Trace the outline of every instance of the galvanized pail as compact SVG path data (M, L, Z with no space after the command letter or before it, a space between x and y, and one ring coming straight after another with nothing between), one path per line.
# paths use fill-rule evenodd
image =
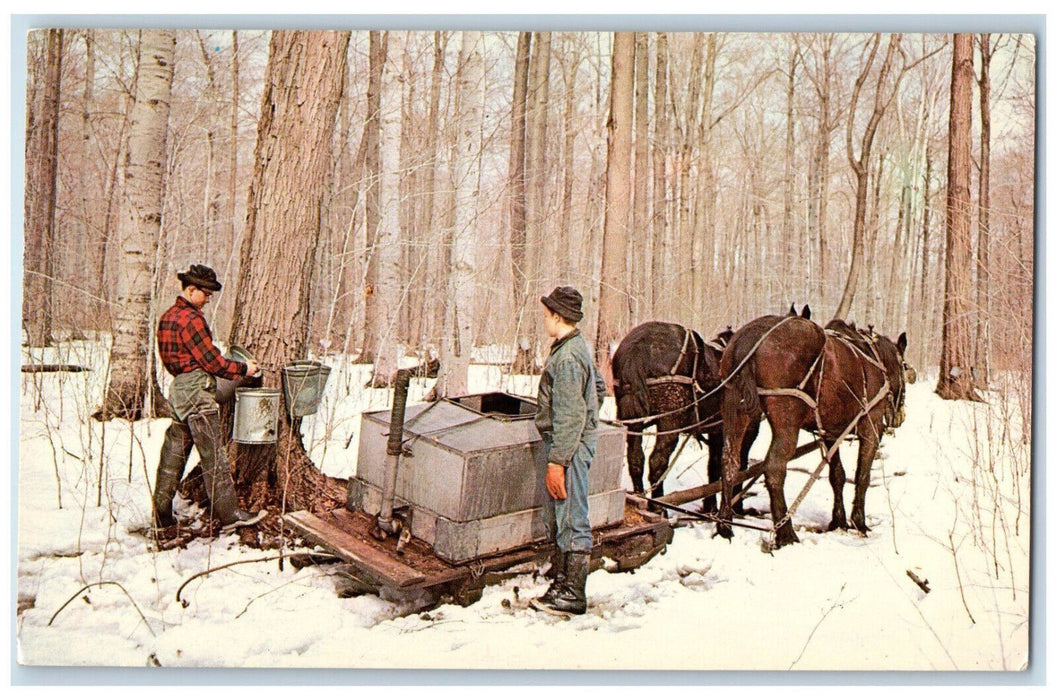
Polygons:
M314 414L318 409L331 368L317 361L307 360L298 360L282 368L282 383L288 412L291 419Z
M225 404L235 399L236 389L245 386L252 387L260 385L261 381L260 372L252 377L242 377L232 380L221 377L216 377L216 384L215 399L218 404ZM239 345L230 345L226 357L245 363L251 361L256 361L253 355Z
M236 400L233 425L233 438L236 442L248 444L271 444L276 442L277 438L280 392L277 388L238 388L236 392Z

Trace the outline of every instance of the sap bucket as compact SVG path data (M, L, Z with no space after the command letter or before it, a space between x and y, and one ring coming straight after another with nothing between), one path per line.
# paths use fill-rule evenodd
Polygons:
M331 368L326 366L319 362L310 360L299 360L282 367L282 382L288 413L291 419L314 414L318 409Z
M280 390L273 388L240 388L236 390L236 401L234 414L233 435L234 442L247 444L274 444L277 440L280 394Z

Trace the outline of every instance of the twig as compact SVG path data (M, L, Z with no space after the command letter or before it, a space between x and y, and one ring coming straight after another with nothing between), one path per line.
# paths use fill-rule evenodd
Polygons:
M244 560L239 560L204 570L195 574L183 582L176 592L175 598L183 607L187 607L188 602L182 599L181 595L184 588L195 579L231 567L242 564L258 563L282 559L299 554L303 554L306 552L292 552L283 554Z
M930 592L930 590L927 579L922 579L910 570L908 569L906 572L907 576L911 578L911 580L921 588L926 594Z
M102 581L104 582L93 583L85 585L69 598L53 615L48 621L47 626L51 626L52 623L67 605L74 600L83 592L93 587L97 586L112 585L118 587L127 597L152 635L156 636L136 602L128 592L121 584L114 581Z
M844 590L847 584L846 583L841 586L836 599L817 622L805 641L804 645L795 660L789 665L789 671L799 662L810 643L815 633L829 614L836 608L841 605L840 595Z
M957 551L953 541L952 535L949 531L948 538L951 546L952 558L953 558L955 571L959 586L959 590L962 602L971 622L975 625L977 623L968 607L964 594L964 587L961 580L957 557Z

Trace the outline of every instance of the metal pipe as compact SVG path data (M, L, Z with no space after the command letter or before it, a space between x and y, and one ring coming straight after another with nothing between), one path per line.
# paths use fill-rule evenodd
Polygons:
M400 458L403 450L403 430L409 383L414 371L408 369L400 369L396 374L394 385L394 395L390 418L389 432L386 450L387 454L382 496L381 508L376 520L377 530L376 536L384 539L387 534L397 534L400 529L400 523L392 518L397 476Z

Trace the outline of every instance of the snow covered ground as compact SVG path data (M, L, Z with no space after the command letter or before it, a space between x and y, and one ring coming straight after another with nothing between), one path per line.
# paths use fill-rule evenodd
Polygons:
M281 568L276 561L241 564L196 579L183 590L186 607L175 599L179 586L202 570L275 553L240 547L235 536L195 541L185 549L157 552L135 530L148 525L151 485L167 420L99 424L88 417L102 394L102 372L21 375L18 492L17 653L21 664L73 666L430 669L576 669L1017 671L1028 664L1031 518L1030 417L1023 422L1018 390L990 393L988 405L941 401L934 393L935 377L926 374L908 390L906 423L883 442L867 498L868 538L853 532L826 533L832 496L825 478L814 486L793 520L801 543L769 554L763 533L739 528L732 542L713 537L713 525L679 527L667 552L633 573L594 572L588 579L589 612L569 622L506 605L518 585L524 598L543 590L528 574L488 588L479 602L465 609L451 604L417 614L411 602L392 602L373 595L344 599L336 596L334 567ZM363 391L363 367L334 365L322 410L302 428L313 457L325 472L342 478L354 474L360 411L387 408L389 391ZM497 366L474 366L471 389L534 394L534 379L502 376ZM698 485L704 478L704 450L690 443L669 475L668 490ZM100 368L105 358L101 344L66 343L50 358ZM818 463L814 454L793 463L786 489L791 501ZM766 493L759 485L747 505L766 510ZM854 446L843 448L843 462L854 470ZM428 385L416 382L410 399L421 399ZM765 430L753 451L762 457L768 440ZM928 581L928 594L906 572ZM850 514L852 485L844 494Z

